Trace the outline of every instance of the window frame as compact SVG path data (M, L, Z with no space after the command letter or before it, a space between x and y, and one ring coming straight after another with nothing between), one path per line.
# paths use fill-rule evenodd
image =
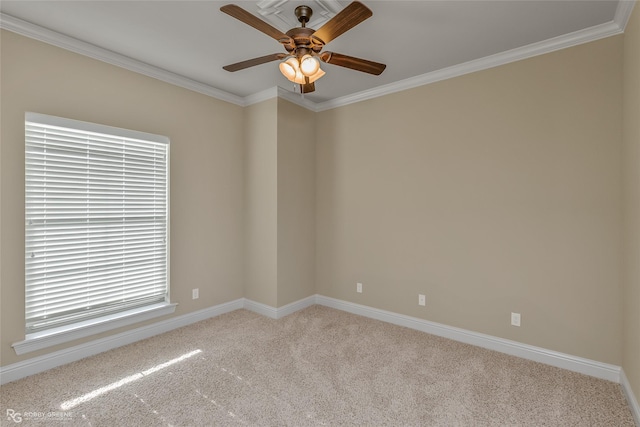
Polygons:
M27 122L67 128L83 132L99 133L113 136L166 144L166 243L165 247L166 255L166 295L163 302L155 302L126 310L122 310L104 315L80 319L72 323L62 324L32 332L25 330L25 340L12 344L17 354L21 354L80 338L85 337L142 321L173 313L177 304L170 303L171 290L170 281L170 142L169 137L104 125L70 119L36 113L29 112L25 114L25 160L26 162L27 139L26 130ZM25 246L27 241L26 203L27 171L25 165ZM25 312L25 327L26 329L26 310ZM25 278L25 293L27 283ZM25 294L25 309L27 303Z

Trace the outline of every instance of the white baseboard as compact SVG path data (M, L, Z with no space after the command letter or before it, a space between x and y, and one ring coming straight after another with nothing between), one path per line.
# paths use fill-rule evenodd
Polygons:
M474 345L523 358L619 383L621 367L603 363L529 345L442 324L340 300L318 295L316 295L316 303L344 311L402 326L461 342Z
M22 341L11 344L17 355L20 355L77 340L82 338L95 336L100 333L114 330L123 327L138 324L142 322L174 313L176 308L177 304L158 303L154 305L135 309L125 312L121 312L105 316L98 319L91 319L77 323L73 329L66 327L57 328L59 331L49 330L44 333L34 334Z
M250 300L245 298L244 301L244 308L273 319L278 319L310 306L316 304L316 295L313 295L278 308L275 308L271 306Z
M622 387L623 391L628 402L636 423L636 425L640 427L640 405L638 401L624 372L624 370L621 370L621 378L620 383Z
M275 320L315 304L315 295L277 308L243 298L172 318L128 331L85 343L2 367L0 367L0 385L13 381L32 375L106 351L163 333L238 309L245 308Z
M244 298L244 303L243 308L270 318L273 319L277 319L278 309L274 307L261 303Z
M611 381L620 384L628 402L636 423L640 427L640 406L628 380L621 367L554 351L463 329L370 307L324 296L316 295L315 300L316 304L322 305L355 314L417 330L461 342L504 353L602 379Z
M91 356L109 350L144 339L175 329L232 311L239 309L244 307L244 298L235 300L205 309L172 318L111 336L81 344L65 349L29 359L9 365L0 368L0 385L13 381Z
M316 304L316 295L312 295L303 299L293 302L278 308L277 311L278 318L286 316L303 309Z
M450 339L576 372L611 381L621 384L637 424L640 426L640 406L621 367L545 349L463 329L332 298L319 295L314 295L278 308L273 307L244 298L239 299L128 331L9 365L0 368L0 384L14 381L59 366L181 327L242 308L252 311L273 319L278 319L315 304L321 305Z

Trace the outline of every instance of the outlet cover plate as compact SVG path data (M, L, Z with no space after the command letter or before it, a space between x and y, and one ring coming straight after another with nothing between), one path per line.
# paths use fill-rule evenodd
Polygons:
M519 327L521 324L521 317L520 313L516 313L512 312L511 315L511 325Z

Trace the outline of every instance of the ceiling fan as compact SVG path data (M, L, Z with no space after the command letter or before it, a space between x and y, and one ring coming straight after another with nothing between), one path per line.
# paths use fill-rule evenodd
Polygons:
M224 66L223 69L233 72L280 59L280 71L291 81L300 85L300 93L309 93L315 90L315 81L326 73L320 69L320 61L331 64L379 76L387 65L329 51L321 52L325 45L352 28L372 16L371 10L358 1L354 1L323 25L320 29L316 30L305 27L312 14L312 9L308 6L302 5L295 8L295 15L302 26L293 28L284 33L257 17L238 6L233 4L222 6L221 11L251 26L278 41L285 49L287 53L275 53Z

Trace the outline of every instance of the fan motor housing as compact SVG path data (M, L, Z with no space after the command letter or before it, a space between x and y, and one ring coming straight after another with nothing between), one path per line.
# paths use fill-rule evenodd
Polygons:
M317 53L321 50L323 46L312 42L311 35L316 31L310 28L304 27L297 27L288 31L286 34L294 40L295 48L291 48L290 50L288 46L284 46L289 51L296 50L304 48L305 49L312 50Z

